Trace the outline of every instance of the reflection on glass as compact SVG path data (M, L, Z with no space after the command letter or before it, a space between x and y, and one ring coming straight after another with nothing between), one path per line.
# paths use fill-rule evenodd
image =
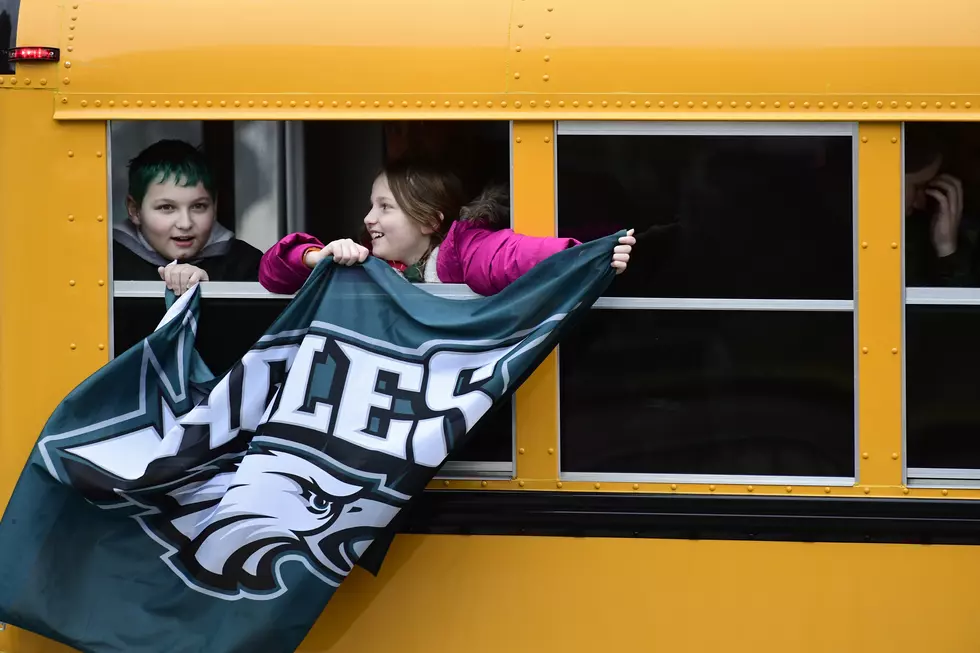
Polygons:
M853 317L852 313L790 313L731 311L594 311L560 346L560 385L561 464L562 472L781 475L850 477L854 472L854 396Z
M588 240L632 226L639 237L627 274L618 279L609 294L623 296L820 299L849 299L853 297L852 142L849 136L826 137L602 136L561 135L558 140L558 235Z
M980 385L977 380L980 367L980 306L908 306L906 310L906 428L908 467L916 467L980 469Z

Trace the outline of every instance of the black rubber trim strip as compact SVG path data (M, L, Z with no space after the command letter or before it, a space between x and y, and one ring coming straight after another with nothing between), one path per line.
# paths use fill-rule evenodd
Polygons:
M907 543L926 544L980 544L980 501L954 500L871 498L695 496L571 493L567 492L460 491L427 491L414 502L400 527L399 532L429 534L510 535L585 537L636 537L680 539L764 540L769 541Z

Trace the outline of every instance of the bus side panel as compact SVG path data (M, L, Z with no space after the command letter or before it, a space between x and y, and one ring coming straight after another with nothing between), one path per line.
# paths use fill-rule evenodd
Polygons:
M886 653L915 650L972 653L980 649L980 634L974 617L980 608L980 549L974 547L633 539L483 536L399 535L377 579L357 568L342 586L300 649L303 653L362 653L366 651L497 653L501 651L610 651L794 653Z
M106 154L106 128L104 123L56 123L52 118L54 97L51 92L0 91L0 254L0 506L5 506L31 449L50 413L72 388L108 361L108 239Z

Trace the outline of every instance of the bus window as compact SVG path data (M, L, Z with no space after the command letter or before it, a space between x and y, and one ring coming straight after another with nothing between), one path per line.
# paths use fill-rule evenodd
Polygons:
M509 123L505 122L429 123L418 122L322 122L113 122L110 129L113 279L113 351L120 352L134 345L155 327L164 313L163 285L149 259L160 257L146 226L137 228L126 200L129 193L129 163L149 146L174 139L202 149L213 173L215 233L232 234L241 244L227 256L230 262L211 277L203 289L197 348L213 373L222 374L265 332L288 302L288 298L269 294L257 282L257 258L287 232L309 232L325 242L339 238L359 238L375 175L387 158L423 154L428 158L441 157L455 170L474 197L486 183L510 183ZM513 410L510 401L485 418L466 448L453 455L442 471L448 476L511 477L514 473ZM177 155L188 150L186 145L168 144ZM234 251L245 251L246 258L235 262ZM453 291L436 285L431 292Z
M5 49L12 48L16 45L17 22L19 11L20 0L0 0L0 55ZM14 64L10 64L5 56L0 56L0 74L6 75L15 73L15 69Z
M557 138L558 234L585 239L632 226L639 238L627 273L618 278L583 325L559 346L561 475L570 480L676 479L694 481L696 477L792 477L794 483L850 483L855 473L854 251L854 126L846 124L698 124L561 123Z
M904 156L905 342L905 429L909 483L964 481L980 481L980 448L973 437L980 428L980 405L976 400L975 361L980 364L980 348L976 338L980 322L980 125L968 123L907 123L904 127Z

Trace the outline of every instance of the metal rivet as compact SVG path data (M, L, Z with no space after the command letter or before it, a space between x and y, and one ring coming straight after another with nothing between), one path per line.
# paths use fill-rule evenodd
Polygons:
M99 343L98 348L99 350L103 350L105 349L105 345L103 343Z
M522 51L522 47L519 45L515 47L515 51L517 52L521 52Z
M523 23L518 23L517 26L519 28L523 28Z
M241 105L240 101L236 100L234 103L235 108L236 107L240 107Z
M72 16L70 17L71 21L77 21L77 16Z
M530 107L532 107L532 108L536 107L536 101L532 100L529 103Z
M745 104L746 108L750 108L752 107L752 103L750 102L746 102Z
M898 247L898 243L896 242L892 242L890 245L892 249L897 249Z
M945 496L949 495L948 494L948 490L947 489L943 489L942 491L942 495Z
M906 108L912 109L913 104L911 101L907 101L905 104Z
M150 102L150 106L152 107L156 107L157 103L155 100L151 100Z
M549 55L545 55L544 57L544 61L546 62L550 62L551 58Z
M593 107L593 103L592 101L588 101L587 104L588 107Z
M693 101L689 101L687 104L688 108L694 108L695 104Z
M652 103L650 101L646 101L645 100L644 105L646 108L650 108Z
M165 107L169 107L171 106L171 102L168 100L169 101L165 101L164 104Z
M821 101L822 102L818 102L818 108L822 109L825 107L825 103Z
M544 138L544 142L546 143L550 143L551 141L551 140L550 136L545 136Z
M550 80L550 76L548 74L544 74L546 75L543 75L542 80L546 82Z
M670 487L672 491L676 491L677 489L677 485L672 483Z
M891 108L893 108L893 109L898 107L898 102L896 101L892 101L890 104Z
M68 36L68 40L71 41L73 41L75 37L75 35L73 34L69 34Z
M559 481L559 482L556 483L556 487L559 489L561 489L563 487L563 483Z
M866 250L869 246L866 240L861 243L861 247Z
M493 106L493 102L492 101L488 101L487 103L487 107L490 108L494 107Z
M865 494L870 494L871 490L871 488L869 487L865 487L863 490Z
M311 102L308 100L307 100L303 102L304 107L309 107L311 106ZM392 105L390 102L389 105Z
M595 483L594 486L595 489L600 489L601 485L600 483Z
M923 101L922 103L921 101L920 107L923 109L927 108L928 104L927 102Z
M525 453L525 449L523 447L518 450L520 452L518 453L523 455Z
M417 108L421 108L423 104L422 101L416 101L415 107L416 106Z
M824 491L824 492L828 494L831 493L831 489L829 486L825 486Z
M268 107L269 103L268 100L263 100L261 104L262 104L263 107ZM350 104L348 101L348 106L350 106Z
M253 101L255 100L249 100L247 104L248 104L249 107L254 107L255 102Z
M862 347L862 353L866 354L869 352L869 348L867 347Z
M29 78L25 78L24 80L24 84L28 86L31 85L31 79Z
M903 490L903 494L904 494L908 495L910 491L908 487L904 487Z
M74 279L70 279L72 280L69 280L69 285L73 287L74 286L76 285L76 281Z
M70 150L67 152L67 156L70 158L74 157L74 152Z
M434 100L432 101L430 101L430 107L434 108L435 107L437 106L437 102Z
M780 108L781 106L781 102L777 101L773 103L775 108Z
M323 100L319 100L317 103L318 108L322 108L325 106L325 102Z
M515 101L514 105L516 109L517 108L520 108L522 105L520 101Z
M122 103L122 104L124 107L128 107L129 106L129 102L128 100L124 100ZM197 101L194 101L192 105L197 106Z
M518 137L515 139L517 143L521 143L522 142L522 138L520 137Z
M709 485L709 491L714 492L716 488L716 486L714 485Z
M178 101L178 107L183 107L185 106L185 102L182 100Z
M488 485L487 481L482 481L481 484L482 487L487 487Z
M444 480L443 483L444 486L447 487L450 485L450 481L446 480Z
M550 107L551 105L551 101L549 100L545 100L544 102L544 106L546 107ZM560 101L558 106L564 107L565 105L564 101Z
M869 453L867 452L863 452L862 454L862 458L866 460L869 459Z
M832 103L832 107L835 109L839 108L839 102L836 102L836 101Z
M74 215L70 215L72 214L68 215L68 220L69 222L73 222L74 220Z
M754 490L754 486L750 485L746 488L748 492L753 492Z
M96 153L96 157L99 158L101 158L103 155L102 151L97 151Z
M553 455L555 450L553 449L555 448L548 448L548 453L549 455Z
M792 101L788 103L789 108L795 108L795 102Z
M730 104L730 105L732 108L736 108L737 106L737 102L733 101Z
M82 107L87 107L88 103L86 100L82 100L80 104L81 104Z
M716 101L716 105L718 108L722 108L724 104L722 101L718 101L717 103Z
M104 218L102 215L98 215L97 217L97 221L100 222L101 222L105 219Z
M893 355L897 355L898 353L898 348L893 347L891 350L891 351Z
M363 101L363 100L359 102L359 106L363 108L366 107L366 101ZM281 106L281 102L277 102L277 106ZM433 107L435 105L434 101L433 103Z
M673 103L673 107L675 108L679 108L680 104L678 101L676 101Z
M635 490L638 490L640 486L639 485L639 484L634 483L632 487L634 491Z
M76 25L69 25L69 30L75 30Z
M545 33L544 37L546 40L551 38L551 34L549 33Z
M966 102L964 106L969 109L972 105L971 102Z
M99 279L97 283L98 283L99 286L103 286L105 285L105 281L103 279Z
M608 106L608 102L604 100L601 102L601 106L603 107L607 107Z
M880 109L881 108L883 107L883 102L881 101L877 101L876 103L876 107Z
M635 108L637 105L636 101L630 101L629 106Z
M937 109L941 109L943 105L942 106L942 102L936 102L936 107Z
M807 109L810 108L810 103L807 101L806 100L803 104L803 107Z
M347 101L346 100L345 105L349 109L352 105L351 101Z
M786 488L785 488L787 493L791 493L793 488L791 487L793 486L786 486Z
M891 455L891 457L893 460L897 460L899 456L898 453L893 452Z
M518 482L518 484L520 487L524 487L525 486L525 482L522 480Z
M332 101L331 103L331 107L336 108L337 108L339 103L336 101ZM407 107L407 104L406 105Z
M869 103L867 102L862 102L862 109L866 109L869 107Z
M951 101L950 103L950 107L952 108L956 108L957 104L955 101Z
M70 69L72 65L70 61L65 61L64 63L64 67L67 69Z
M519 72L515 72L514 74L514 78L516 79L520 79L520 74Z
M444 102L444 106L447 108L449 108L451 106L451 102L447 100L447 101Z
M547 10L549 12L551 12L555 9L552 7L548 7Z
M76 344L74 343L70 343L70 348L71 350L75 350L76 348Z
M767 107L766 106L766 102L765 101L761 101L760 103L760 107L763 108Z

